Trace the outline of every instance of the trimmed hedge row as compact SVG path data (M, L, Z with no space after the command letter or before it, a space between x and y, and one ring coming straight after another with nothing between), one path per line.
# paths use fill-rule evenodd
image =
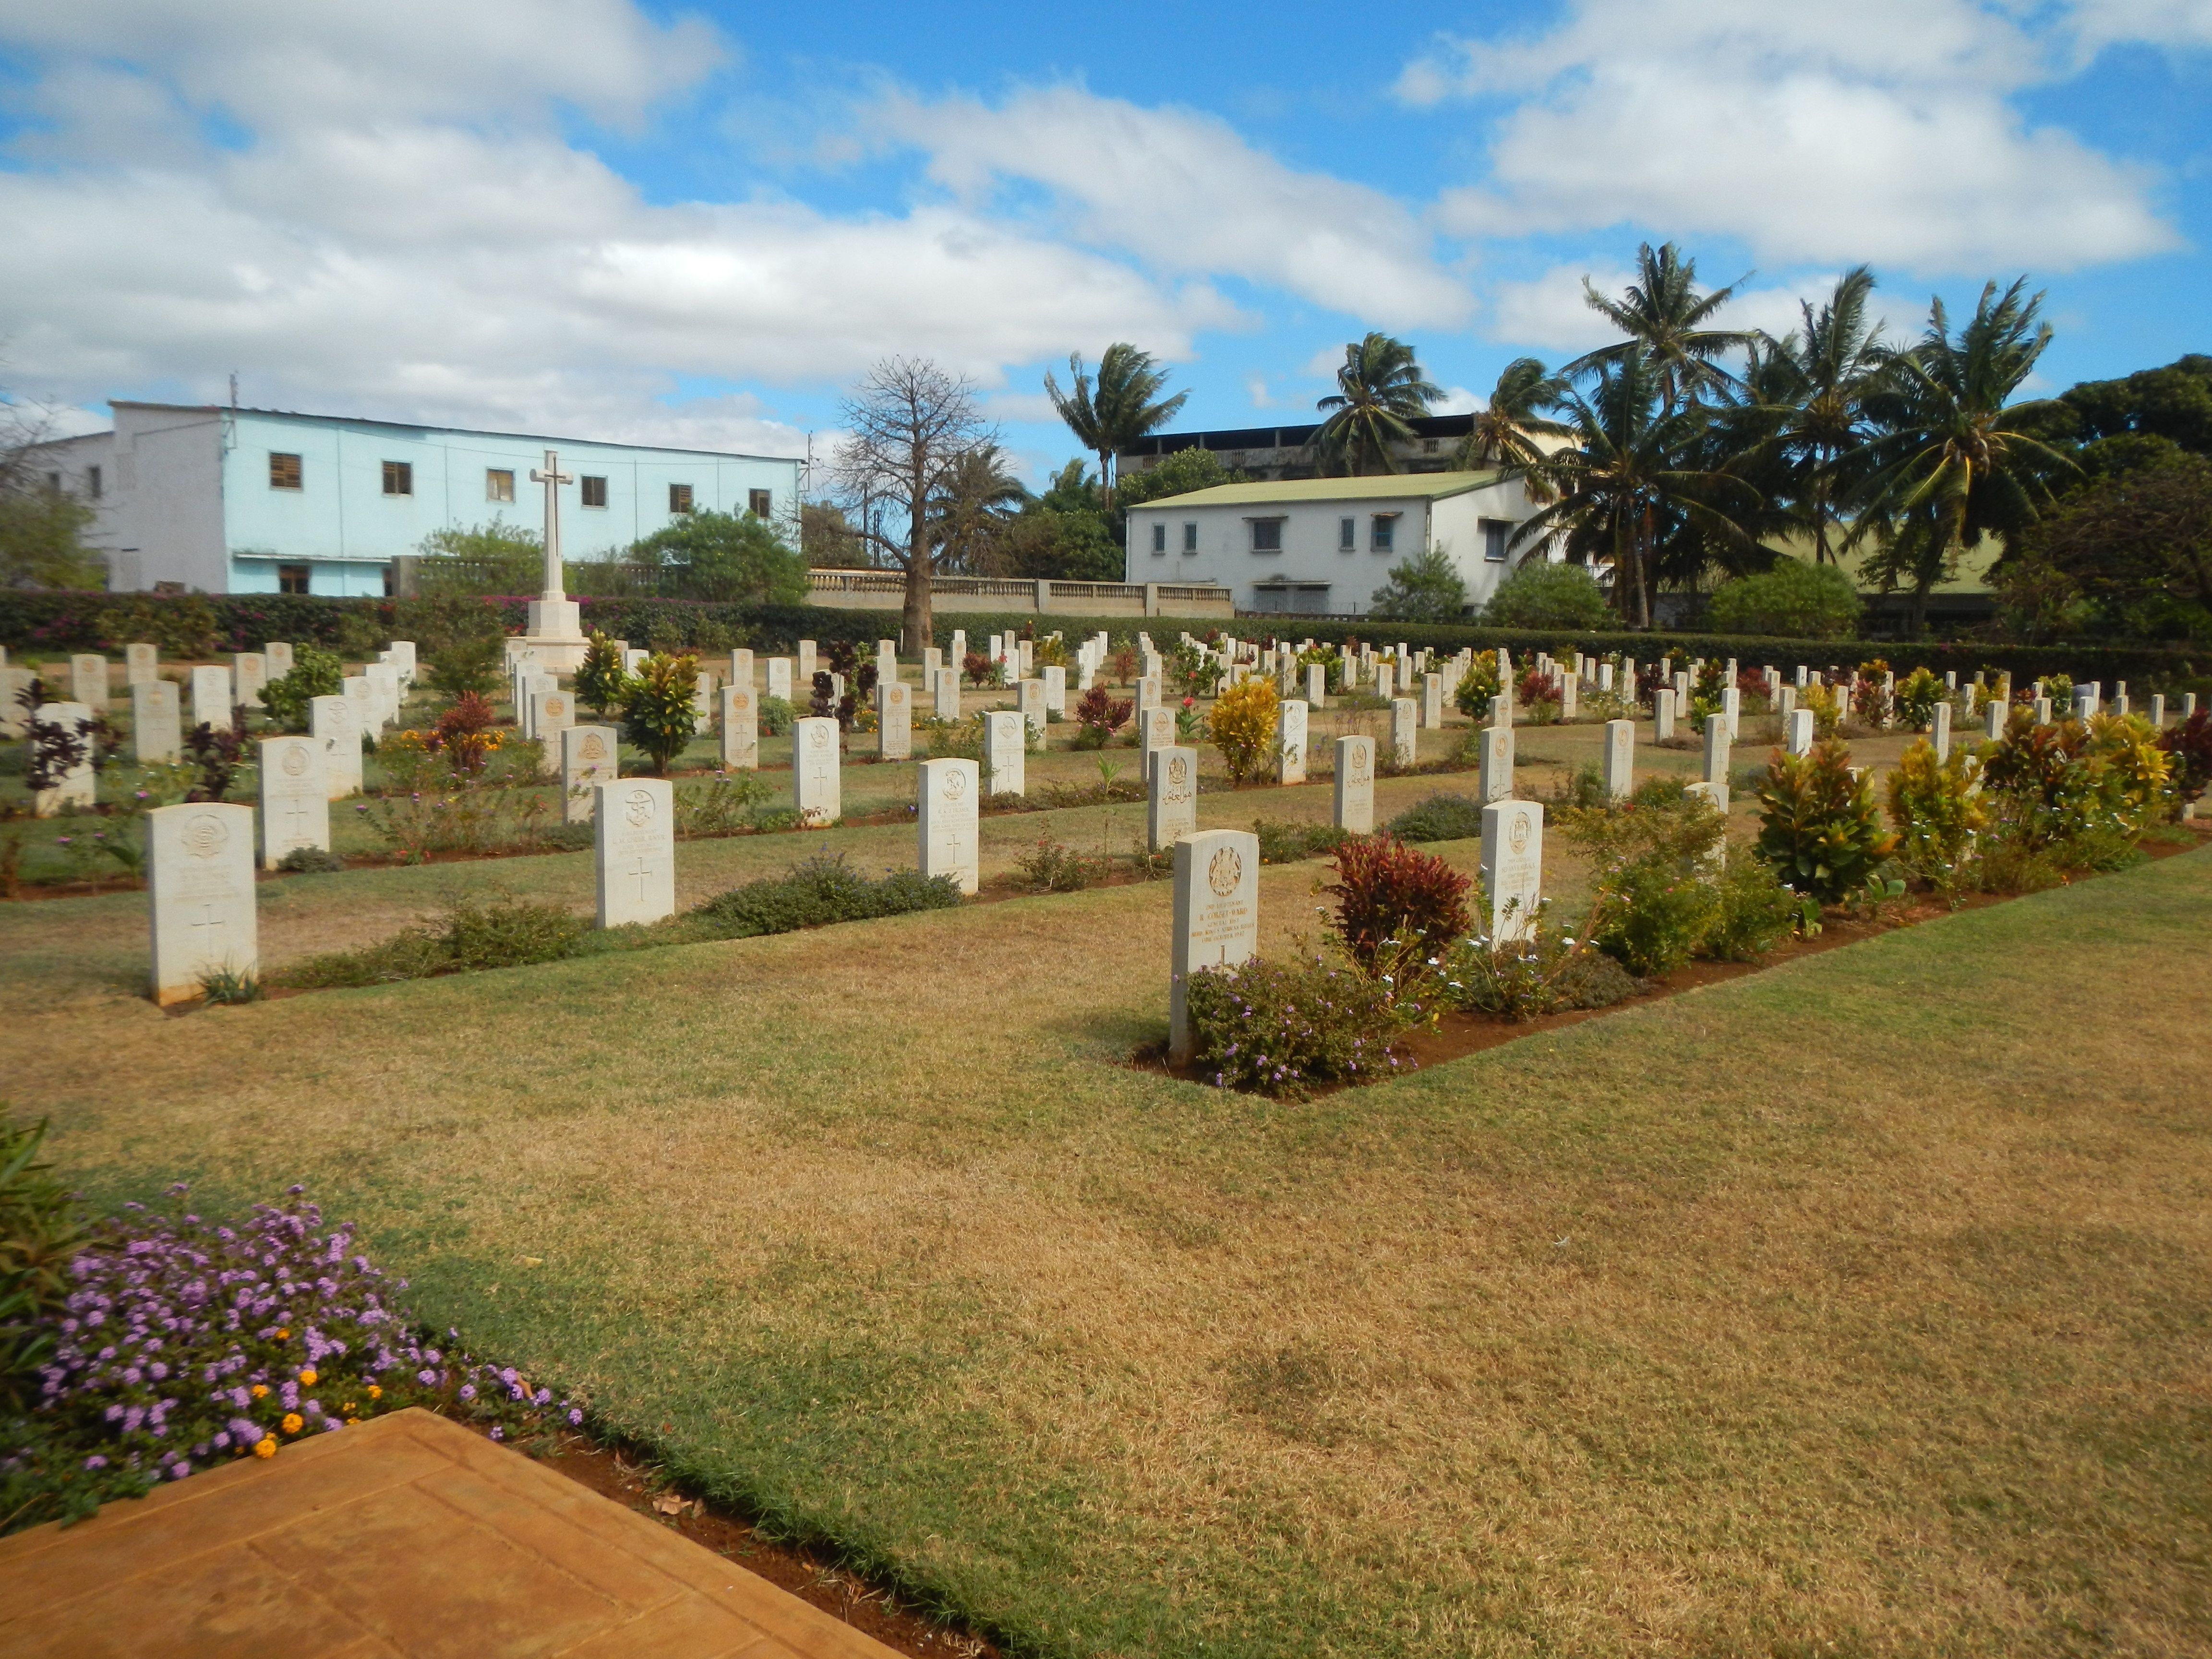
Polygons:
M1923 665L1936 672L2010 669L2017 681L2052 674L2166 686L2205 684L2212 670L2185 649L2151 644L2025 647L1990 643L1773 639L1683 630L1640 632L1492 629L1475 626L1246 617L1230 623L1170 617L1151 619L963 611L937 613L934 643L948 647L954 629L964 629L970 642L1027 625L1078 636L1101 630L1127 637L1144 626L1163 641L1181 633L1389 642L1441 649L1509 647L1518 658L1537 650L1620 653L1645 662L1662 655L1737 658L1742 665L1820 668L1882 659L1901 673ZM118 652L130 641L152 641L170 658L203 658L256 648L270 639L321 644L351 659L365 659L392 638L412 639L427 657L463 639L524 629L527 598L343 599L283 595L156 595L0 591L0 644L17 652ZM789 652L800 638L867 645L896 629L896 612L804 605L755 605L648 599L583 598L580 602L586 626L653 648Z

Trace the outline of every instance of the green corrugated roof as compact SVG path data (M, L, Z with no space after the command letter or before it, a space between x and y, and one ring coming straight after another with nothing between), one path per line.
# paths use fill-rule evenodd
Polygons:
M1437 500L1461 494L1496 483L1501 474L1492 471L1291 480L1222 485L1134 504L1128 510L1137 512L1164 507L1266 505L1300 501L1380 500L1416 498Z

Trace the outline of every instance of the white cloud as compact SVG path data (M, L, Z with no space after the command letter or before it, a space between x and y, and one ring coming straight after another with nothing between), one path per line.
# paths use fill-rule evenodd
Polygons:
M1021 91L995 108L966 97L924 103L902 93L887 95L875 118L884 134L927 151L930 176L973 202L1005 180L1044 185L1066 209L1074 234L1094 244L1127 250L1159 270L1242 276L1388 327L1459 325L1473 308L1468 291L1434 261L1431 234L1401 202L1378 191L1326 174L1296 171L1252 147L1225 123L1208 114L1172 108L1148 109L1069 86Z
M2139 43L2185 49L2212 47L2212 0L2074 0L2071 21L2086 57L2112 43Z
M1431 405L1431 413L1440 416L1474 413L1486 406L1486 398L1463 386L1449 386L1444 389L1443 394Z
M1553 366L1617 339L1620 332L1588 305L1583 285L1585 276L1601 294L1617 297L1634 278L1627 270L1563 263L1529 280L1501 282L1493 289L1483 331L1495 340L1549 356ZM1716 327L1740 330L1759 329L1780 338L1802 325L1801 301L1809 300L1817 306L1833 289L1833 275L1809 274L1781 284L1745 288L1713 319ZM1702 289L1727 285L1741 273L1700 270ZM1878 294L1874 314L1882 315Z
M1459 234L1510 235L1629 224L1740 237L1759 258L1787 264L1875 262L1942 273L2031 264L2047 270L2132 258L2175 246L2176 235L2148 204L2149 178L2054 127L2030 127L2007 99L2058 72L2049 52L2004 16L1966 0L1865 0L1852 8L1772 6L1765 0L1579 0L1552 33L1522 40L1455 40L1406 70L1399 91L1415 104L1459 97L1515 100L1496 127L1486 185L1444 194L1438 222Z

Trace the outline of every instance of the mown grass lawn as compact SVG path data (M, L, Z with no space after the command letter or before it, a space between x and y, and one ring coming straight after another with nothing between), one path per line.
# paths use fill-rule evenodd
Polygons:
M167 1017L92 978L43 997L70 943L143 923L135 896L15 906L0 914L0 980L15 995L8 1091L58 1121L57 1154L101 1201L152 1198L181 1178L203 1211L236 1207L303 1181L477 1347L590 1393L602 1415L712 1490L842 1545L1028 1650L1070 1654L2165 1653L2212 1647L2212 1341L2211 852L2201 851L2065 890L1978 910L1308 1105L1273 1105L1174 1082L1123 1063L1164 1028L1169 890L1160 884ZM316 930L437 876L435 868L302 879ZM1269 938L1311 925L1315 865L1263 873ZM588 884L574 858L524 861Z

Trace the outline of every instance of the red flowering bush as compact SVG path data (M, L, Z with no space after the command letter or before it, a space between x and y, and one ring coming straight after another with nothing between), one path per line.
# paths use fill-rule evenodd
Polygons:
M427 746L444 754L457 775L472 775L481 772L491 754L499 747L499 738L492 730L496 716L489 701L471 690L459 696L440 718Z
M2187 720L2166 730L2160 738L2160 744L2172 757L2172 780L2183 800L2199 800L2212 781L2212 715L2201 708Z
M1114 698L1103 686L1094 686L1079 697L1073 710L1076 720L1083 729L1076 740L1078 748L1103 749L1112 734L1126 726L1133 714L1133 700Z
M1349 956L1364 968L1372 969L1388 947L1439 949L1468 932L1471 925L1467 902L1471 880L1439 859L1383 835L1347 842L1336 854L1338 881L1325 890L1338 898L1339 912L1334 931Z

